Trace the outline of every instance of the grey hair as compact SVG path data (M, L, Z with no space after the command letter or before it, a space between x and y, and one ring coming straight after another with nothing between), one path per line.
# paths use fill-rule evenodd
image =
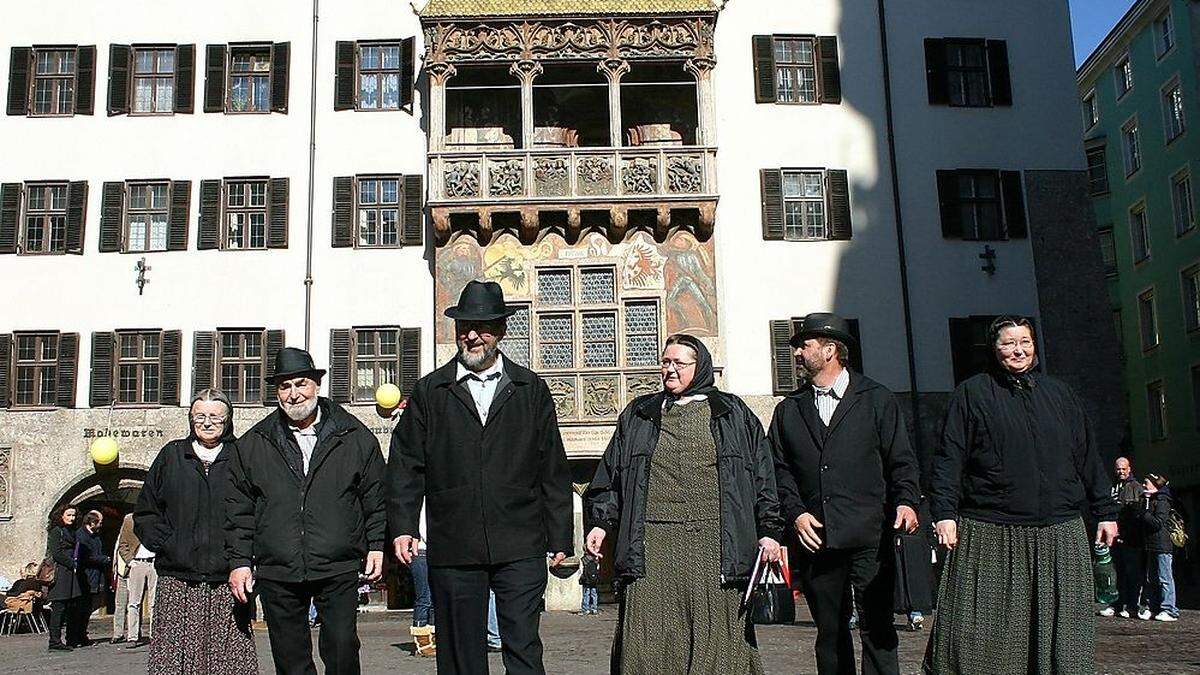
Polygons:
M215 401L223 404L226 409L227 419L222 440L230 439L234 436L233 425L233 420L234 408L228 396L222 390L215 388L206 388L194 394L188 406L187 413L189 419L188 428L191 429L191 411L193 407L197 402L206 401Z

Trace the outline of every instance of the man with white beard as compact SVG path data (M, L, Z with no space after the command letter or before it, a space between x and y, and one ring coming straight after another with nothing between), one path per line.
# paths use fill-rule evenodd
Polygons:
M307 351L284 347L276 358L273 380L280 406L241 437L233 449L227 495L226 553L229 559L231 592L239 602L249 602L254 589L260 590L276 673L316 675L307 615L312 601L323 621L318 647L327 674L356 674L360 672L357 607L360 572L371 582L381 578L386 527L382 482L384 463L377 439L359 420L318 392L325 370L316 368Z

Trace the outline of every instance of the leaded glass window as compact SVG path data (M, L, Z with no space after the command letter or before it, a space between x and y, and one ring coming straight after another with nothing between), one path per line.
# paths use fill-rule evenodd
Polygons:
M613 368L617 366L617 322L615 313L586 313L582 318L583 364L584 368Z
M569 306L573 304L572 297L572 270L568 268L552 268L539 270L537 274L537 300L540 305Z
M615 280L615 269L610 267L603 268L585 268L580 270L581 303L589 305L600 304L610 304L616 302Z
M564 369L573 367L575 350L574 337L574 316L570 314L540 314L537 321L539 364L542 369Z
M521 305L513 315L508 318L505 336L501 344L501 348L506 357L523 366L530 367L530 316L531 312L529 305Z
M632 301L625 304L625 360L628 367L654 366L658 364L660 353L659 320L658 303L654 301Z

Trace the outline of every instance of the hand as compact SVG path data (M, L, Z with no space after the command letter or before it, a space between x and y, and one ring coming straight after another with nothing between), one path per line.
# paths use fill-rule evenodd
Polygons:
M1110 521L1103 521L1098 524L1095 543L1105 545L1111 547L1116 540L1118 535L1118 526L1116 522Z
M369 582L373 582L377 581L381 578L383 570L383 551L370 551L367 555L366 564L364 570L364 574Z
M781 560L782 552L780 544L772 538L768 537L764 537L757 540L762 549L762 560L765 562L777 562Z
M953 519L939 520L935 525L938 540L938 544L952 550L958 544L957 527L957 522Z
M802 545L808 550L812 552L816 551L821 547L823 543L821 539L817 534L816 529L823 528L823 524L819 521L811 514L806 512L797 517L794 524L795 529L800 539Z
M916 531L919 525L917 513L910 507L906 505L899 505L896 510L896 517L893 528L898 530L903 528L905 532L910 534Z
M587 551L589 552L599 560L602 556L600 551L607 532L602 528L598 527L594 527L589 532L586 538L585 546Z
M558 566L567 556L565 552L558 552L553 554L553 556L549 558L549 567L553 568Z
M418 555L418 545L420 540L410 535L400 535L393 540L394 551L397 558L405 564L411 564L413 558Z
M240 567L231 571L229 577L229 584L233 597L242 603L247 603L253 590L253 575L250 567Z

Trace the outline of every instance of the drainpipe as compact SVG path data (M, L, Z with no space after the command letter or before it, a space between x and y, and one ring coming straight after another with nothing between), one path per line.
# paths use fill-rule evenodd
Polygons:
M317 90L319 0L312 0L312 32L310 98L310 118L308 162L307 209L306 265L304 282L305 290L304 315L304 349L309 352L311 341L314 230L314 204L316 136Z
M922 443L918 399L918 384L914 348L914 340L902 209L900 201L900 191L894 125L894 117L889 59L885 0L877 0L886 113L886 126L894 215L899 261L899 270L909 381L911 392L911 414L916 432L914 436L914 450L919 460L922 456Z

